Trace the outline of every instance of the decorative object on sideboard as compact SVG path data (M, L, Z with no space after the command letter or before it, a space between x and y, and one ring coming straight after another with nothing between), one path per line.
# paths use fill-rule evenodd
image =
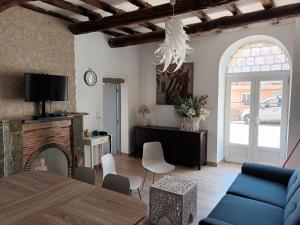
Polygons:
M94 86L97 82L97 76L95 72L90 69L89 70L85 72L84 77L85 83L89 86Z
M177 99L175 104L174 109L177 115L181 120L181 124L180 129L184 131L196 132L200 130L200 122L206 120L209 115L209 111L207 108L207 102L208 96L206 95L204 96L197 97L191 98L193 97L179 98Z
M165 40L155 52L154 54L161 59L160 64L164 64L163 70L161 71L165 72L168 68L170 64L176 64L176 68L172 69L175 72L181 67L184 62L187 55L191 54L192 49L188 43L190 39L185 30L184 31L184 26L182 21L174 16L174 7L176 3L176 0L171 0L170 3L173 8L173 15L165 24Z
M174 105L176 98L180 97L184 98L185 97L193 96L193 85L194 63L184 63L180 69L175 72L171 72L167 71L162 73L162 65L157 65L156 68L156 104L161 105ZM171 70L177 66L174 64L172 64L169 66Z
M146 115L150 113L151 113L151 112L147 105L140 105L138 109L138 113L140 114L141 118L141 126L146 126L147 124L147 120Z
M89 129L85 129L84 132L84 137L87 138L91 137L91 132L90 134Z

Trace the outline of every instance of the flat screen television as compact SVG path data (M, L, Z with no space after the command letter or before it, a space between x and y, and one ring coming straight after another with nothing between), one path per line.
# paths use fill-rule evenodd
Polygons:
M44 74L24 73L25 95L25 102L42 102L42 117L46 117L48 116L45 109L45 105L47 101L68 101L68 76L48 75Z
M41 74L26 73L24 74L25 92L25 101L28 102L33 102L54 101L64 101L68 100L68 77L66 76L50 75Z

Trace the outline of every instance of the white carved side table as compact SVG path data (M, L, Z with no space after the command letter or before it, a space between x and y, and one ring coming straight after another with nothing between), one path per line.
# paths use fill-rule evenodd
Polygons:
M171 176L166 176L154 183L150 188L150 202L149 210L150 222L153 224L158 224L160 219L165 216L169 219L172 225L186 225L195 219L197 215L197 184L194 182Z

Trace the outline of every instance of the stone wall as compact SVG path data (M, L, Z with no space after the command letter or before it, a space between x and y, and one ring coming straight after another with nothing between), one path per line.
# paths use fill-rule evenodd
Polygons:
M14 7L0 14L0 107L0 119L9 119L30 116L37 113L37 104L24 102L24 87L23 76L24 72L44 73L62 75L68 75L69 79L69 101L52 103L52 111L75 111L75 84L74 37L68 29L68 24L58 19L44 15L19 7Z

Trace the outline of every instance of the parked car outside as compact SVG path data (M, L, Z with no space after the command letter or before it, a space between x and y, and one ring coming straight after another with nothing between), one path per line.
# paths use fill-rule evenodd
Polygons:
M259 118L260 122L272 122L276 123L280 122L281 118L281 111L282 97L280 96L278 97L272 97L267 99L262 102L261 102L259 110ZM250 109L246 109L240 116L241 120L248 124L250 123Z

